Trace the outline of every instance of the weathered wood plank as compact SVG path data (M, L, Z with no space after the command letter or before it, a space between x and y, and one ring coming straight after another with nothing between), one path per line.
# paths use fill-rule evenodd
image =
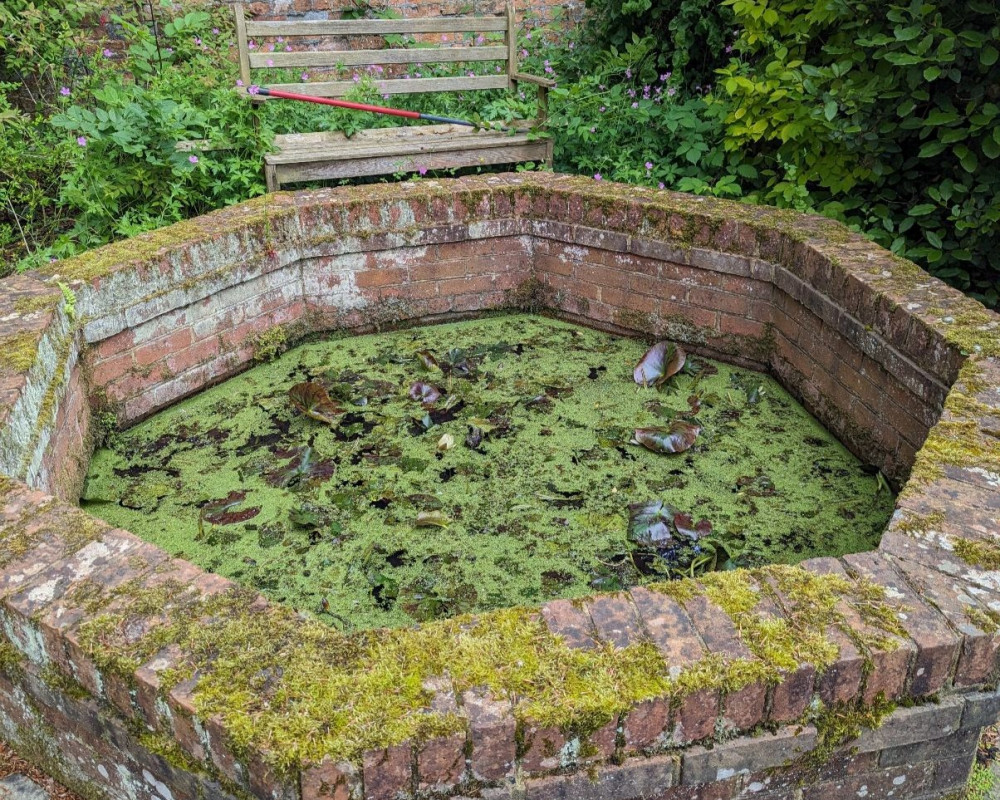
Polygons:
M282 184L314 180L327 180L374 175L391 175L395 173L415 172L421 169L433 170L531 161L542 162L546 156L546 143L542 141L531 142L487 149L448 151L409 155L381 155L346 161L317 162L305 164L274 165L277 183Z
M504 89L508 88L508 77L504 74L490 76L398 79L377 80L376 85L382 94L416 94L430 92ZM269 88L321 97L342 97L357 89L357 83L349 81L277 84L268 84Z
M403 156L445 152L452 150L474 150L513 146L529 143L529 137L525 133L510 135L485 132L478 136L457 136L447 135L436 138L411 138L392 140L355 142L351 140L329 141L304 140L292 141L285 139L275 144L283 149L265 156L265 163L277 165L297 164L313 161L341 161L382 156Z
M249 86L251 81L250 74L250 66L245 14L243 5L240 1L233 5L238 46L238 52L240 68L240 76L245 85Z
M508 60L508 50L506 46L462 47L333 51L311 51L251 54L249 60L251 68L323 67L380 64L435 63L448 62L470 62Z
M343 20L287 21L247 21L247 32L254 36L313 36L336 35L372 35L461 32L502 32L508 30L508 19L504 16L490 17L470 16L411 19L365 19Z
M516 29L516 20L514 6L512 0L507 0L505 9L508 26L505 38L506 43L508 47L508 62L507 66L508 88L513 88L512 77L517 71L517 38L515 33Z

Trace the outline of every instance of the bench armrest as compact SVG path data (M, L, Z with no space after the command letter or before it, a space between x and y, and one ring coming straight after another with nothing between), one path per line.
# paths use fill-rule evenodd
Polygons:
M521 82L532 83L545 88L551 88L557 85L555 81L547 78L530 75L522 73L512 73L510 77L513 82Z

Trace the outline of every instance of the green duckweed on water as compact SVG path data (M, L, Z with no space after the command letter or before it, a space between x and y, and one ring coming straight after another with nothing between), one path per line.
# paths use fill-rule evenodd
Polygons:
M715 566L795 563L806 558L869 550L875 546L892 511L893 498L867 469L768 376L689 356L684 369L657 388L636 386L632 371L650 345L538 316L513 315L305 344L114 436L93 458L81 503L88 511L169 551L345 630L395 626L472 611L578 596ZM673 454L656 453L632 442L634 428L665 427L676 421L702 427L692 448ZM290 400L289 389L308 380L326 390L331 403L309 416ZM645 504L644 532L663 522L655 547L637 545L629 535L631 504Z

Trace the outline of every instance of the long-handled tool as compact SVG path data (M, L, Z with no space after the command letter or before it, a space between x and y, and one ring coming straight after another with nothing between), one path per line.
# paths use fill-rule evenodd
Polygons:
M412 119L417 119L441 123L447 123L473 127L478 127L475 123L465 120L451 118L406 110L308 95L300 94L262 87L251 87L247 90L256 89L255 94L270 97L308 102L362 111L397 116Z

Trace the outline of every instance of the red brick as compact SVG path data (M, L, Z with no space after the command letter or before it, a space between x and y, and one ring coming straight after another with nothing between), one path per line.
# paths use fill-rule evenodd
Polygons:
M347 762L338 762L327 756L318 765L304 767L301 776L301 800L351 800L356 797L355 788L358 784L357 770Z
M642 641L645 636L638 614L627 593L617 595L601 595L588 602L586 606L600 639L616 648L624 648Z
M561 752L566 743L566 739L559 729L554 727L542 727L527 725L523 728L521 737L524 751L519 760L521 768L529 774L547 772L557 769L561 766Z
M568 646L581 649L592 649L596 647L595 635L596 631L592 620L582 603L578 603L568 600L556 600L545 604L541 609L542 616L548 628L553 634L562 638Z
M462 695L462 705L469 719L470 738L472 746L471 763L472 775L476 780L499 781L512 773L516 756L515 747L516 724L510 704L496 699L487 693L471 690Z
M446 737L433 738L421 744L417 752L418 791L442 789L459 783L465 772L465 755L466 733L460 732Z
M112 381L117 380L134 367L134 360L130 350L99 362L90 369L91 386L96 387L101 387Z
M382 749L367 751L363 756L363 779L365 800L395 800L397 794L412 792L412 770L413 746L409 743Z
M766 336L767 328L764 323L758 321L735 316L725 313L719 313L719 320L720 329L723 334L730 334L738 336L758 339L762 339Z
M185 327L157 340L136 347L132 352L137 366L144 367L161 360L171 354L184 349L191 343L192 339L190 328Z
M716 722L719 715L719 694L717 690L703 689L682 697L678 706L673 712L671 718L671 741L675 744L687 744L707 738L714 735Z
M658 741L665 731L669 720L670 712L670 703L669 698L655 698L637 703L626 715L623 728L626 747L633 752L646 750L657 745Z
M900 624L917 646L917 654L911 678L909 693L916 697L932 694L942 688L951 676L952 666L956 661L960 639L948 626L941 614L923 603L882 555L875 553L865 553L845 556L842 560L849 569L886 588L892 598L899 600L902 609L898 616Z

